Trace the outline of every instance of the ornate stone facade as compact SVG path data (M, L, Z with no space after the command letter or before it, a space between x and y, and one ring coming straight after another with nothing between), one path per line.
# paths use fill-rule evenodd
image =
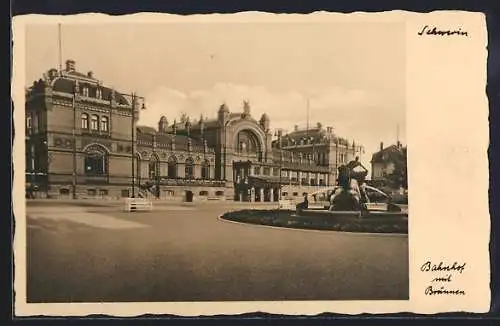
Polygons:
M252 116L250 103L246 101L233 113L225 103L217 109L217 119L208 119L203 116L196 120L185 115L179 118L164 116L159 118L158 129L137 125L138 109L127 96L105 86L90 74L76 72L74 61L68 60L65 71L52 69L26 91L26 133L27 183L38 187L40 191L54 197L65 196L88 197L103 196L120 197L129 196L131 189L155 189L154 194L164 199L185 198L226 199L248 201L277 201L280 185L291 195L299 196L315 187L335 184L337 166L360 153L360 147L336 137L330 127L325 130L321 127L304 131L296 130L288 135L281 132L273 135L269 117L264 113L258 120Z

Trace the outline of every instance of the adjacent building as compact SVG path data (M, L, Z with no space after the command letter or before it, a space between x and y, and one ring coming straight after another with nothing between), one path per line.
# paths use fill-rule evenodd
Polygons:
M97 197L127 197L133 193L155 189L154 194L162 199L224 199L244 201L278 201L280 187L284 196L300 196L317 188L335 184L338 167L363 154L362 146L335 135L332 127L323 128L319 122L316 127L302 130L297 127L289 133L280 130L272 132L270 118L265 114L257 118L252 116L250 102L245 102L233 112L225 103L216 109L216 118L208 119L205 115L194 119L185 115L170 121L168 116L160 116L157 128L136 125L143 102L137 96L120 93L97 80L91 72L84 74L77 71L75 62L69 59L64 70L51 69L26 91L26 165L27 187L52 197L92 198Z
M402 145L399 141L395 144L385 147L383 143L380 143L380 150L372 155L371 164L371 180L376 183L385 184L397 187L402 186L406 188L407 186L407 147Z

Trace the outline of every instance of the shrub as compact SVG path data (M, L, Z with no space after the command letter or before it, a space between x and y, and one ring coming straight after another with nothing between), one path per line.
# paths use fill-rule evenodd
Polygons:
M277 219L276 211L256 210L242 210L227 213L222 216L223 218L245 223L265 225L269 225L281 227L326 230L352 232L387 233L407 233L407 222L402 220L386 219L383 218L354 220L350 219L345 220L341 219L332 219L328 220L320 219L316 220L312 218L293 216L291 212L281 212Z

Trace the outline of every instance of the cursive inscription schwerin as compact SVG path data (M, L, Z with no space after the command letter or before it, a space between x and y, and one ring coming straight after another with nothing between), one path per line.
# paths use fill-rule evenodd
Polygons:
M461 296L465 295L465 291L461 289L451 289L444 286L436 285L434 284L442 283L446 284L450 284L453 280L452 275L455 273L462 274L465 269L466 263L453 262L452 264L442 262L436 263L432 263L431 261L427 261L419 268L423 272L438 273L438 276L435 277L430 281L435 285L430 285L425 289L425 295L432 296L446 295Z
M418 31L418 35L422 36L423 35L447 36L454 36L452 35L463 36L468 37L468 32L464 31L460 28L459 28L455 30L441 30L435 27L430 27L429 25L425 25L419 33Z

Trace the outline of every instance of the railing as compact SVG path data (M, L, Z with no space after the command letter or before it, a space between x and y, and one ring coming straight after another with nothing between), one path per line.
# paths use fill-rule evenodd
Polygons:
M111 135L109 130L103 131L105 130L97 130L88 128L82 128L81 131L81 135L84 136L90 136L97 137L110 138L111 136Z
M151 211L153 208L152 201L146 198L126 198L124 202L124 210L129 212L142 211Z
M79 178L82 178L84 180L80 180L80 182L94 184L107 184L108 182L108 176L106 175L84 175Z
M225 181L221 180L199 179L189 179L179 178L175 179L169 178L160 178L160 185L165 186L205 186L224 187L226 183Z

